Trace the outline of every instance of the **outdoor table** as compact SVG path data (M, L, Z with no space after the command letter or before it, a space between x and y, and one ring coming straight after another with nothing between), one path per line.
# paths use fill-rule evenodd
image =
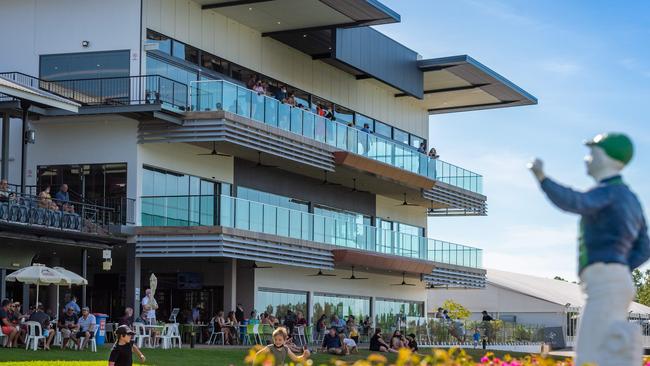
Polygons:
M203 328L207 328L209 324L184 324L183 327L183 333L185 334L194 332L198 332L199 344L203 344Z
M145 329L148 333L151 338L150 344L151 348L155 348L156 346L157 345L153 344L153 338L151 335L152 330L157 330L158 336L162 335L160 334L164 326L160 325L144 325Z

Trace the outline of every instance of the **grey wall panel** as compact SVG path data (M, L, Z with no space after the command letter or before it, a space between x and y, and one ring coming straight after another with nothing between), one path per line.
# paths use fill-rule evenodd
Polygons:
M377 31L369 27L360 27L358 28L340 28L336 30L336 39L335 58L404 92L419 98L423 98L423 74L417 64L417 53Z
M376 200L374 195L366 193L350 192L350 187L323 185L320 180L296 174L280 169L258 168L255 163L240 159L235 159L234 179L235 184L259 190L290 197L336 208L360 213L371 216L375 215Z

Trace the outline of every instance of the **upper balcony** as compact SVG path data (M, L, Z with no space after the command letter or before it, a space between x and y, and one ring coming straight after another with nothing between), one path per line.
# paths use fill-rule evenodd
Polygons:
M338 150L349 152L422 176L472 192L482 194L482 176L476 173L438 159L434 159L412 147L405 145L313 113L308 110L282 103L276 99L253 91L244 87L222 80L192 82L190 88L190 110L199 112L224 111L275 127L328 145ZM337 155L337 163L342 164L346 159L345 155ZM353 160L348 164L357 165Z
M450 285L456 282L471 287L474 280L472 276L483 278L481 249L361 224L351 221L224 195L181 195L177 196L151 196L141 197L141 216L142 226L139 230L137 253L140 257L176 257L229 256L272 263L280 263L319 268L352 265L388 270L421 273L430 277L425 280L433 285Z

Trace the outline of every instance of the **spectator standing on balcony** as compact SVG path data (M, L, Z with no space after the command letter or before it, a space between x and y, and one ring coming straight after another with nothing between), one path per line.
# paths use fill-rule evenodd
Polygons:
M252 89L260 95L266 94L266 91L261 80L258 80Z
M334 115L332 106L330 104L325 111L324 117L331 120L335 120L335 116Z
M296 104L295 96L293 92L292 92L290 93L289 93L287 98L286 98L284 103L289 105L291 106L295 106Z
M70 204L69 191L68 193L69 188L67 184L62 184L59 190L55 195L55 198L56 202L60 204L63 211L68 212L74 212L74 207Z
M438 156L437 151L433 146L429 151L429 157L433 158L431 159L435 159L439 158L439 154Z
M250 77L246 83L246 87L249 89L253 90L257 83L257 76L254 76L254 75Z
M368 123L364 123L363 128L361 129L364 133L365 132L369 134L372 134L372 130L371 132L370 127Z
M426 154L426 144L425 142L421 142L419 147L418 150L419 153Z
M287 90L285 85L280 85L278 89L275 94L275 98L281 102L283 102L284 103L287 98Z

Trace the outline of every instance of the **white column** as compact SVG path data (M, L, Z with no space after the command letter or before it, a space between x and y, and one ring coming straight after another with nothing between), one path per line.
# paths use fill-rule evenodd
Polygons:
M224 310L227 314L227 312L236 309L237 301L237 295L236 291L237 285L237 259L230 259L232 260L227 260L224 266Z

